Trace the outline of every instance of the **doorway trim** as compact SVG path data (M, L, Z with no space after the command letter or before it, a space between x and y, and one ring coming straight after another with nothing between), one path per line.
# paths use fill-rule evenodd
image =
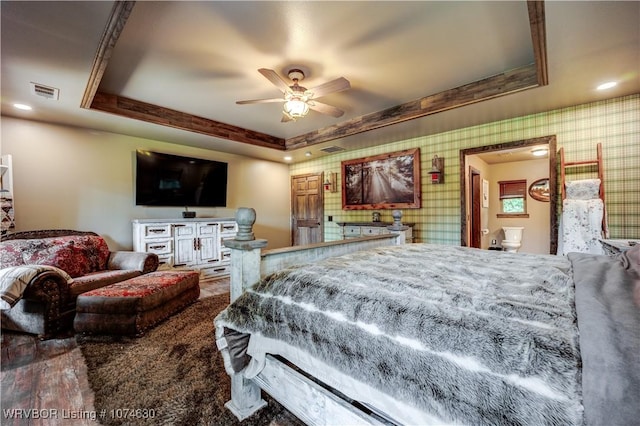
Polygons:
M467 165L467 156L483 153L507 150L522 147L547 144L549 149L548 153L549 167L549 191L550 227L550 241L549 254L557 254L558 235L557 220L557 168L556 139L555 135L547 136L517 141L460 150L460 189L461 211L461 244L464 248L468 246L468 231L469 223L467 203L469 196L467 192L467 188L466 177L469 172Z
M481 189L481 183L480 179L481 175L480 171L469 165L469 188L470 192L467 198L470 208L469 223L471 232L470 233L471 236L469 241L470 247L481 248L481 242L479 237L481 228L481 215L480 211Z

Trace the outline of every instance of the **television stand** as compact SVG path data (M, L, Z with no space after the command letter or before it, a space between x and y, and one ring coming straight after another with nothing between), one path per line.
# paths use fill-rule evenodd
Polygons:
M160 269L167 269L171 268L195 270L200 271L200 281L208 281L228 277L230 273L230 250L224 246L223 241L234 238L237 232L237 225L234 218L185 218L181 219L137 219L133 221L133 250L141 252L150 252L158 255L160 262Z

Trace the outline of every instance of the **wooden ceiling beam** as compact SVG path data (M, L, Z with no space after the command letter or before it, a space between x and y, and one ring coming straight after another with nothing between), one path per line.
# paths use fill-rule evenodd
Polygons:
M529 0L527 3L531 35L534 53L534 59L536 66L539 87L548 85L547 53L546 36L546 30L545 5L544 1L536 0Z
M535 63L509 71L416 100L377 112L358 117L344 122L285 140L287 150L297 149L364 132L460 107L506 95L538 86L538 81Z
M81 103L81 108L90 109L94 97L98 90L101 81L103 77L113 50L135 5L136 1L117 1L114 4L95 56L90 75Z
M277 137L197 116L147 103L107 93L97 92L94 97L91 105L91 109L110 113L147 122L234 141L281 150L285 150L285 140Z
M116 2L102 37L80 107L96 110L215 137L281 150L293 150L364 132L452 109L548 84L546 33L544 0L528 0L527 5L534 55L534 63L484 79L409 102L285 140L280 138L174 110L99 91L99 86L113 51L136 1Z
M478 81L374 113L352 119L345 122L287 139L286 144L287 150L297 149L364 132L459 107L528 89L548 85L545 5L543 0L528 0L527 5L534 56L534 65L529 65Z
M285 150L285 143L284 139L220 122L147 103L99 91L99 87L116 44L135 5L136 1L121 1L114 4L95 56L91 72L81 103L82 108L106 112L133 119L136 119L156 124L234 141L281 150Z

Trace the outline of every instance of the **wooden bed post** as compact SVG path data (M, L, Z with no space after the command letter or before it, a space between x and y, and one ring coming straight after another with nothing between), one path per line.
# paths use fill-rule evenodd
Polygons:
M267 246L267 240L261 239L255 239L252 229L256 219L256 211L251 208L239 208L236 213L235 218L238 225L238 231L235 238L224 242L225 246L231 248L230 302L236 300L246 288L258 282L260 278L260 271L261 249ZM242 373L231 374L231 400L224 405L241 421L268 404L261 397L261 390L259 386L244 377Z
M256 219L256 213L254 209L250 208L239 208L236 213L235 218L238 225L238 231L235 238L230 240L225 240L224 244L231 249L230 298L230 302L234 301L242 294L245 289L258 282L260 278L260 271L261 249L267 246L267 240L263 239L255 239L252 229Z
M261 397L261 390L259 386L250 380L246 379L241 373L231 375L231 399L225 403L225 407L228 409L241 421L247 418L268 404Z
M410 227L402 225L401 220L402 216L402 212L399 210L393 210L392 215L394 219L393 224L387 227L391 234L396 234L398 237L396 241L396 245L401 245L406 243L406 236L405 232Z

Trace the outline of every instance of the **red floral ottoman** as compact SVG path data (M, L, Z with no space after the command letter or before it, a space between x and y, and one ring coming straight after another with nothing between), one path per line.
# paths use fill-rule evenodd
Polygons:
M189 305L197 300L200 294L199 273L191 271L156 271L84 293L78 296L76 306L76 315L74 321L74 328L77 333L132 335L140 336L148 329Z

